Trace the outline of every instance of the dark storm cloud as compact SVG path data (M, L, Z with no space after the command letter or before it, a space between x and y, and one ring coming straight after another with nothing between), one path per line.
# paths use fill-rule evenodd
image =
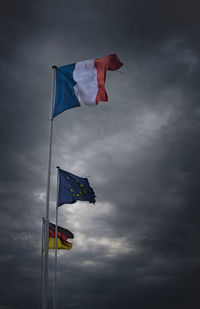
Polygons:
M1 295L0 308L34 308L39 305L40 285L40 263L41 219L45 212L45 201L48 145L48 123L50 108L51 68L52 64L61 65L116 52L124 63L123 74L112 72L107 75L107 85L109 103L101 103L94 109L78 108L66 112L55 118L50 217L53 222L55 217L56 165L79 175L88 177L98 197L95 207L85 203L59 208L59 224L69 228L75 235L73 250L59 254L59 308L117 308L125 307L156 308L185 308L198 306L199 266L199 176L200 158L199 135L199 22L198 13L200 4L196 1L56 1L4 1L1 10L1 119L1 168L0 183L1 205L1 228L0 285ZM50 298L52 301L53 277L53 256L50 255Z

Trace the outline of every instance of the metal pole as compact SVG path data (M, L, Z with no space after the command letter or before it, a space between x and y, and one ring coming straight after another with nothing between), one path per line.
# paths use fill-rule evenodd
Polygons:
M40 264L41 270L40 285L40 309L43 309L44 308L43 297L43 287L44 283L43 276L44 275L43 272L44 272L43 269L43 259L44 243L44 218L42 218L42 234L41 249L41 266Z
M55 271L54 288L54 309L56 309L57 305L57 238L58 222L58 202L59 186L59 167L57 167L57 193L56 210L56 218L55 235Z
M53 110L54 106L55 88L56 66L52 66L53 71L52 90L52 94L51 115L50 122L49 143L49 149L48 166L47 183L46 204L45 228L45 241L44 262L44 294L43 292L44 309L47 309L48 303L48 251L49 231L49 207L50 189L50 185L51 167L52 147L53 127Z

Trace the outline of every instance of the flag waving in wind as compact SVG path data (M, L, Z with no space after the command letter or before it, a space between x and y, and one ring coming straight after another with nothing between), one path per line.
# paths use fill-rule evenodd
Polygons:
M62 227L58 226L57 227L57 249L59 249L70 250L72 247L72 243L67 241L67 239L73 239L74 237L73 233L72 233L68 230ZM49 223L49 249L55 249L55 225L51 223Z
M102 58L93 59L59 67L56 70L56 90L55 103L53 117L55 117L61 113L65 110L82 105L87 105L92 106L97 105L99 101L108 101L108 96L105 89L106 74L107 70L113 71L119 69L123 65L116 54L112 54Z
M59 168L59 185L58 198L58 202L57 206L60 206L64 204L72 204L76 202L78 200L84 201L88 201L91 203L95 203L95 194L93 190L90 186L87 178L83 178L63 170Z

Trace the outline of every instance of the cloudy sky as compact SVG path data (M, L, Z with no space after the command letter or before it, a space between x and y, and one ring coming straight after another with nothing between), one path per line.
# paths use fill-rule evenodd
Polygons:
M1 207L0 212L0 309L39 309L40 279L41 219L45 214L45 206L52 70L52 65L59 66L116 53L124 64L120 72L108 72L106 86L110 101L93 108L81 107L68 110L55 118L54 127L50 214L51 221L55 223L56 165L77 175L87 177L97 196L95 206L85 202L62 206L59 210L59 225L67 228L75 234L72 251L58 252L58 308L81 309L162 308L178 309L199 308L200 270L200 193L199 189L200 171L200 106L199 75L200 71L199 14L199 1L191 0L116 0L62 0L26 1L2 0L0 13L1 51L0 67L1 109L0 131L1 139L0 182ZM52 249L49 261L49 308L52 308L53 278L53 266L54 258Z

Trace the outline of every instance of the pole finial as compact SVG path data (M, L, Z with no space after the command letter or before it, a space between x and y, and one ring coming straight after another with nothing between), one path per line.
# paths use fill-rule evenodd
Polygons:
M52 69L57 69L57 67L58 66L54 65L53 64Z
M60 167L58 166L55 168L60 169Z

